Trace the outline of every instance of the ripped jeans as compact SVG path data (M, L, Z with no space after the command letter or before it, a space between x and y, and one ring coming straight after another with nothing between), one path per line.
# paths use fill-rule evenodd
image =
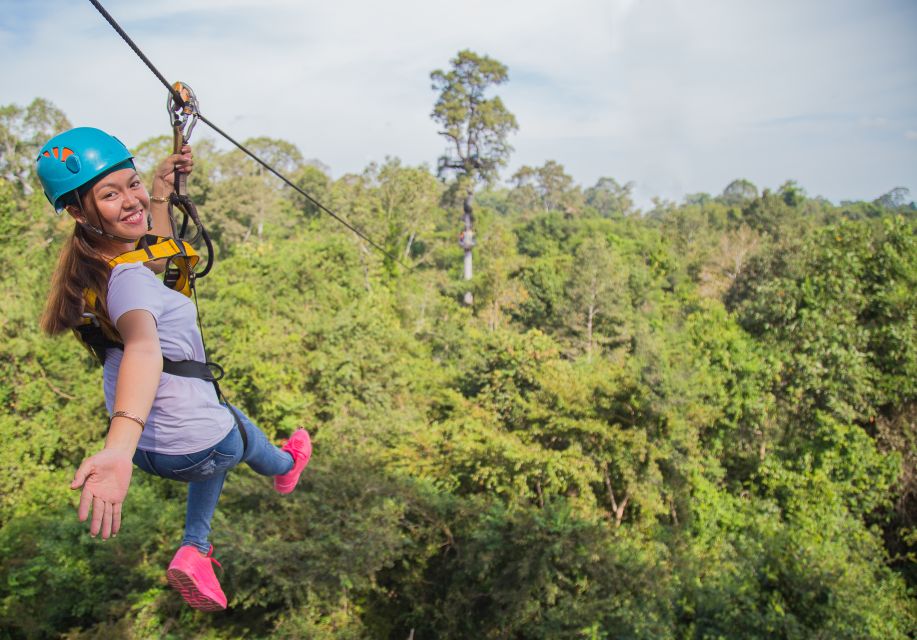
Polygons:
M145 472L165 478L189 483L185 527L182 545L193 545L203 552L208 552L210 547L209 538L211 523L228 471L243 461L260 475L275 476L289 472L293 466L293 457L272 444L258 427L253 424L244 413L234 408L239 421L226 437L214 446L195 453L183 455L173 455L137 450L133 458L134 464ZM243 443L239 428L245 428L247 446L243 452Z

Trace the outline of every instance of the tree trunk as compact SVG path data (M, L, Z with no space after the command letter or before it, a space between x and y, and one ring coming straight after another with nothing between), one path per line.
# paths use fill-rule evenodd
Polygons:
M615 519L615 526L619 528L622 522L625 509L629 500L629 495L625 492L623 499L619 504L617 501L612 486L611 480L608 471L607 464L603 464L603 472L606 489Z
M406 262L410 257L410 253L414 242L416 237L416 231L412 231L410 235L405 248L403 257Z
M366 246L361 242L359 243L360 253L360 259L364 277L364 285L367 292L372 292L369 269L369 252Z
M464 256L464 281L470 281L473 276L473 270L472 251L474 243L473 218L473 191L469 189L463 203L464 216L463 214L464 228L463 238ZM464 298L464 304L471 306L473 303L473 295L471 291L466 291Z

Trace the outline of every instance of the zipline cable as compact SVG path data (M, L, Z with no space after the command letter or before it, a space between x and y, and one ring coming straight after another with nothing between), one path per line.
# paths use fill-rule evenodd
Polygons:
M97 0L88 0L92 4L135 53L168 90L176 101L178 105L183 106L185 102L178 91L171 86L171 85L133 41L108 12Z
M336 214L237 141L213 123L202 114L198 113L198 117L212 129L289 186L326 214L330 216L393 261L409 270L413 269L371 239L364 233ZM178 90L173 87L157 69L143 52L105 9L98 0L88 0L167 89L179 106L183 106L185 102Z
M388 257L406 268L410 268L367 237L360 231L326 207L269 165L210 121L203 114L199 114L200 120L206 124L285 183L302 195L310 202L369 243Z

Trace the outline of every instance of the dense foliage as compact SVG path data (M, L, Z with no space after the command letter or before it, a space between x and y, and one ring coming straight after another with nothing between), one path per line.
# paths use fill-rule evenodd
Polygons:
M556 162L520 169L509 186L478 192L474 308L462 306L460 216L429 169L389 161L334 180L284 140L258 139L247 143L413 268L388 261L240 155L199 141L191 190L218 242L218 267L199 286L207 343L229 373L226 390L270 435L280 437L301 424L314 432L315 456L296 493L282 498L246 467L231 473L214 523L214 542L231 608L218 615L194 613L166 586L164 570L181 537L185 487L137 473L128 497L122 534L110 541L93 540L76 520L69 480L82 457L100 447L106 424L98 371L74 339L40 336L37 322L59 246L73 224L52 216L27 162L48 130L66 121L50 104L38 101L27 109L1 110L0 269L5 312L0 320L0 637L11 638L693 638L908 638L917 632L914 590L917 586L917 211L898 196L838 205L810 197L793 181L764 192L739 179L717 196L699 194L637 212L629 185L606 177L584 190ZM139 148L142 167L164 152L169 141L156 139Z

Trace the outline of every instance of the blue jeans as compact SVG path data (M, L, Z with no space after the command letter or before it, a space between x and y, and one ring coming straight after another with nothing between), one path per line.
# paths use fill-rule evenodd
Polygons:
M137 450L133 458L134 464L144 471L162 477L189 483L185 527L182 545L193 545L206 554L211 546L208 539L211 529L211 523L228 471L243 461L260 475L275 476L289 472L294 464L292 456L272 444L258 427L251 422L246 415L234 407L240 421L225 438L214 446L195 453L184 455L173 455ZM244 451L240 428L246 429L247 445Z

